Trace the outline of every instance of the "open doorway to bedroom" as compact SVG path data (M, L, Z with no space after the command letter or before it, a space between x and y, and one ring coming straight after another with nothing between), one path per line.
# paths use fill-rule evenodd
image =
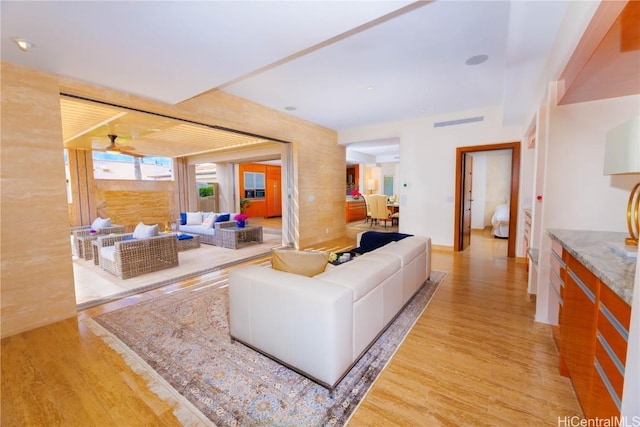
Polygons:
M520 142L514 142L506 143L468 147L457 147L456 152L456 184L455 207L454 251L462 251L471 244L472 236L471 231L475 222L476 229L480 223L483 229L488 222L492 226L491 234L507 240L507 257L515 258L520 160ZM499 165L505 162L507 152L510 156L510 161L506 166L510 175L508 181L499 183L495 180L504 181L505 173L497 170ZM482 187L474 191L473 184L473 167L479 169L477 175L484 176L484 181L476 179L476 186ZM487 186L488 181L493 183L489 190ZM474 217L474 208L478 211ZM492 162L486 159L493 157ZM487 156L480 155L487 152Z

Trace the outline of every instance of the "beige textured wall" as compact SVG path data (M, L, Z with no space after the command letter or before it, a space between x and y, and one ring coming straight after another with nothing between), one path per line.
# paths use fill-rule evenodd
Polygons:
M70 242L64 162L62 154L62 135L57 78L28 69L1 62L1 170L0 177L1 197L0 232L1 276L0 280L1 300L1 333L3 337L68 318L76 315L76 306Z
M168 223L176 220L179 216L172 213L176 212L173 186L173 182L165 181L138 181L96 180L97 192L97 199L100 203L104 202L104 210L107 217L111 218L112 223L125 226L127 231L132 232L140 221L148 225L159 224L161 232Z

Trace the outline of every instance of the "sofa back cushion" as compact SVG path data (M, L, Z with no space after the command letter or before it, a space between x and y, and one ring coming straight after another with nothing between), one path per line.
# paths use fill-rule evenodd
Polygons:
M289 249L272 249L272 269L283 271L310 277L312 277L325 271L328 263L328 253L323 251L300 251Z
M230 221L230 214L228 213L222 213L218 215L215 221L216 222L221 222Z
M186 215L186 225L201 225L203 221L202 212L187 212Z
M342 286L351 289L353 293L353 302L357 301L377 287L384 281L399 271L401 267L400 259L393 256L379 255L376 252L357 257L353 260L342 264L335 269L331 269L315 277L323 281Z

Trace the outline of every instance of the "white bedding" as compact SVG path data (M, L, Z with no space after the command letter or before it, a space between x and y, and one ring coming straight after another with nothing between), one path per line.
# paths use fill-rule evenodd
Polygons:
M493 215L492 220L493 229L492 232L494 236L506 238L509 234L509 205L504 204L497 206Z

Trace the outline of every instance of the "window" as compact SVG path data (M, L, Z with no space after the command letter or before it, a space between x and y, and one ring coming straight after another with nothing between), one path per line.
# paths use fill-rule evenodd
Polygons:
M244 198L252 199L253 198L265 198L265 173L259 172L244 172Z
M115 154L93 151L94 177L96 179L133 180L139 180L162 181L173 180L172 162L172 158L154 156L140 157L135 157L123 154Z

